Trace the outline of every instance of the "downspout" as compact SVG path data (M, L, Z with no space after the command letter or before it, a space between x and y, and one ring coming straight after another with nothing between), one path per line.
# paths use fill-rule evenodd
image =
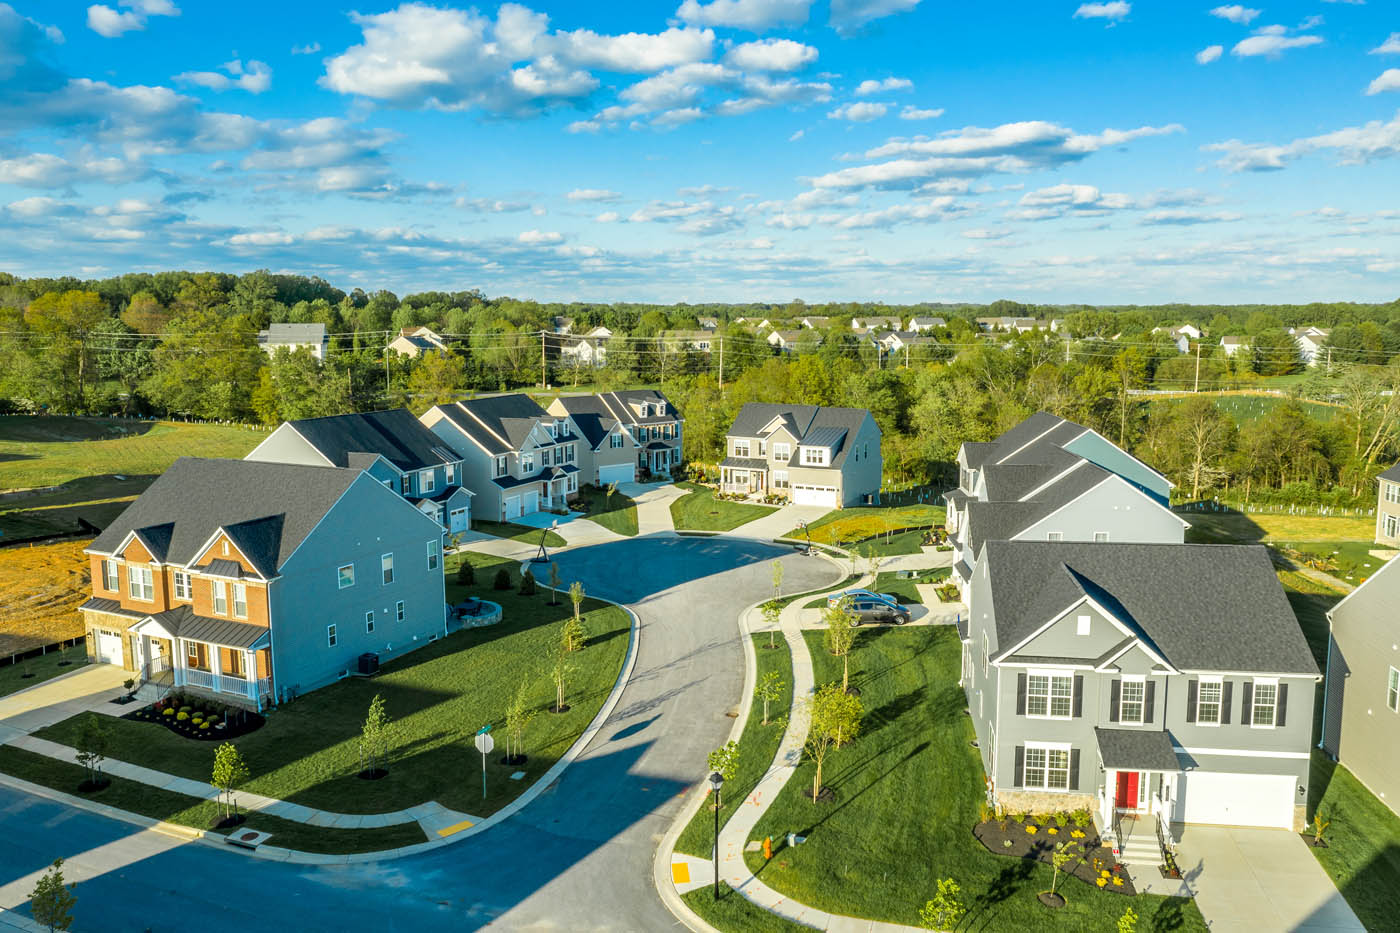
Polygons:
M1316 748L1326 751L1326 734L1328 719L1328 706L1330 695L1328 679L1333 641L1333 620L1330 610L1326 615L1329 625L1328 634L1329 634L1326 660L1322 676L1322 682L1324 687L1323 698L1322 719L1319 742Z
M273 623L276 617L273 608L273 585L280 580L280 575L269 581L267 589L268 610L269 670L271 677L272 687L271 691L273 706L280 705L278 698L281 687L280 679L276 670L276 655Z

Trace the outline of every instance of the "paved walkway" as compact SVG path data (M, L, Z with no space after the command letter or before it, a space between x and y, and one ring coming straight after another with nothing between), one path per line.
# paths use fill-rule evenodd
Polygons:
M619 490L633 499L637 506L638 515L639 535L650 535L675 531L670 509L671 503L689 492L672 484L657 485L653 484L624 484L619 486Z

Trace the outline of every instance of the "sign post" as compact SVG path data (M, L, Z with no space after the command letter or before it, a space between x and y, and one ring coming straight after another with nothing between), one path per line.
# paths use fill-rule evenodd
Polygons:
M482 754L482 795L484 800L487 794L486 775L486 756L494 749L494 740L490 733L491 725L485 725L477 732L474 741L475 748Z

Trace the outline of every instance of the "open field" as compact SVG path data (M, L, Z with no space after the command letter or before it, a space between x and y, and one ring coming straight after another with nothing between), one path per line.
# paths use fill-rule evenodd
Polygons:
M85 541L62 541L33 547L17 546L0 550L0 655L19 652L82 635L83 625L76 608L90 596L87 561L82 553Z
M1178 514L1192 526L1187 532L1187 543L1248 543L1374 541L1376 519L1369 517L1352 517L1301 515L1278 513L1199 512L1190 510L1177 510Z
M1329 541L1277 542L1276 546L1292 559L1298 562L1330 574L1353 585L1360 585L1387 562L1371 555L1370 551L1379 548L1371 541L1362 541Z
M786 536L801 540L809 533L813 543L839 544L901 529L930 526L945 523L945 507L938 505L919 504L893 507L854 507L833 511L808 525L805 532L801 529L794 529ZM904 550L882 550L881 553L918 553L921 534L905 535L911 541L901 541Z
M1217 407L1234 418L1239 425L1243 426L1266 416L1276 408L1290 400L1279 396L1254 394L1242 391L1223 393L1200 393L1213 398ZM1331 421L1339 415L1341 409L1334 405L1311 401L1301 401L1302 408L1312 417L1321 421ZM1184 399L1192 397L1192 393L1183 393L1179 395L1152 396L1147 404L1155 406L1167 406L1178 404Z

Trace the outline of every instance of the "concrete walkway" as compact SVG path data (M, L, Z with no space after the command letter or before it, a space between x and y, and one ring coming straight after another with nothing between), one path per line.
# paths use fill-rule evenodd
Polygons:
M624 484L619 486L619 490L633 499L637 506L639 535L651 535L675 531L670 509L671 502L690 492L672 484L657 485L653 484Z

